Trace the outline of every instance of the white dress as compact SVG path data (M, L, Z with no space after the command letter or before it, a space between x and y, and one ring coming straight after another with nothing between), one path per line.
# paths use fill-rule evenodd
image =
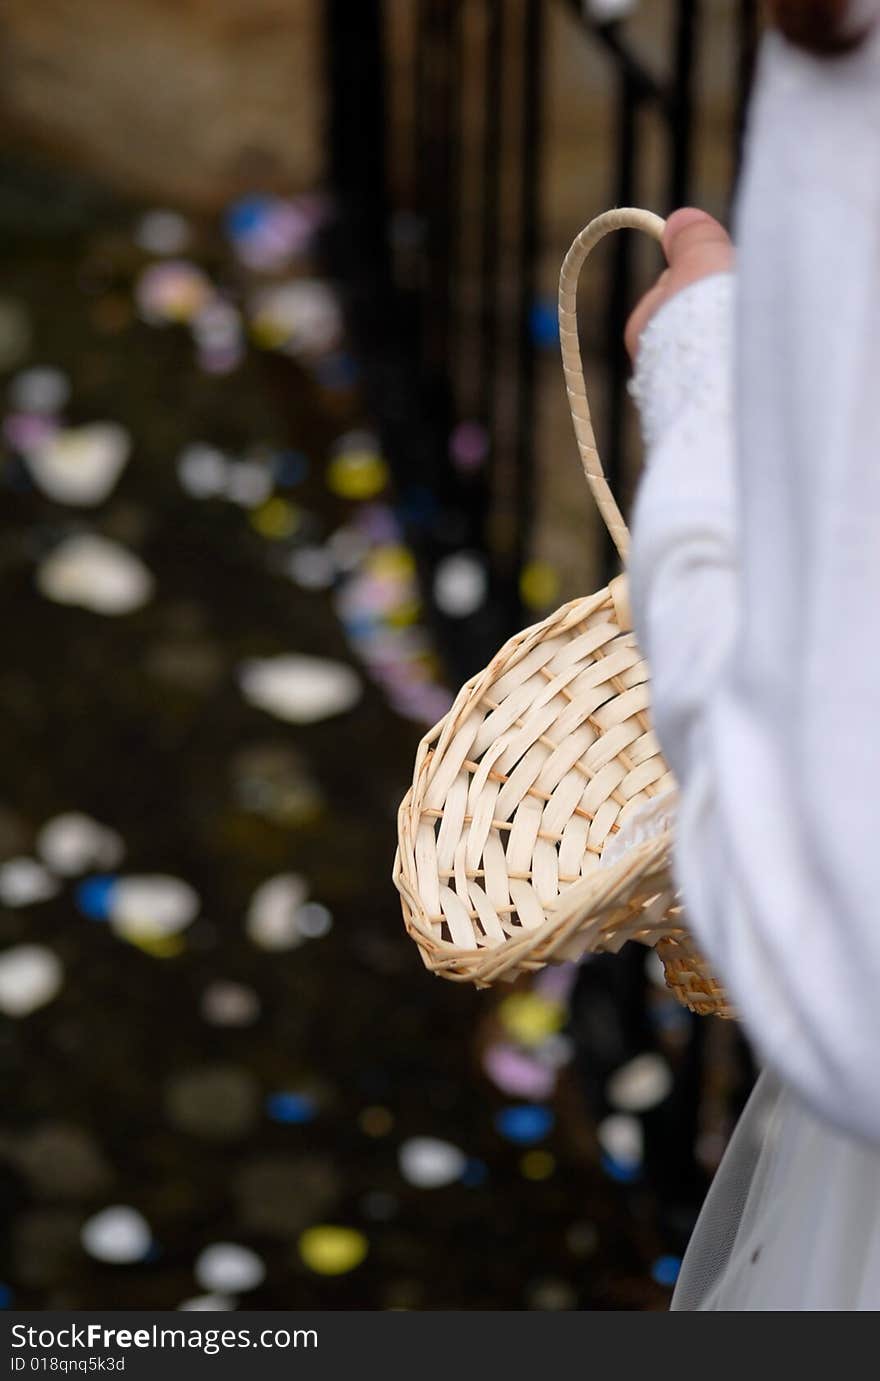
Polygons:
M732 995L766 1068L716 1178L686 1256L673 1303L675 1309L880 1309L880 520L880 32L855 54L830 61L810 58L771 34L763 49L737 217L738 275L719 275L689 287L659 311L642 337L635 384L647 445L648 463L636 502L630 572L636 629L652 667L656 731L680 785L675 866L692 927Z

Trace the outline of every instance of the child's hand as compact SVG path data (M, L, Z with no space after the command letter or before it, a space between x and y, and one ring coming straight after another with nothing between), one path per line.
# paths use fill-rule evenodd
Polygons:
M722 226L705 212L692 208L683 208L674 212L667 221L663 239L663 247L669 266L661 275L654 287L647 292L634 310L626 326L625 343L631 360L635 361L641 334L656 311L671 297L685 287L701 278L729 270L733 267L734 253L730 238Z

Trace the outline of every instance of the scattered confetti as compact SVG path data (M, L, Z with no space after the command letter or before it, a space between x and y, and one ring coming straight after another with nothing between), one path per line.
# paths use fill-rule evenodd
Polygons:
M343 448L331 459L327 472L327 483L332 492L345 499L358 500L372 499L382 492L388 483L389 475L387 465L379 453L364 443Z
M248 660L240 666L238 678L243 695L251 704L287 722L302 724L311 724L350 711L362 697L361 680L354 671L343 663L297 654L283 654L272 658Z
M237 1294L252 1290L261 1284L265 1276L265 1267L261 1258L252 1250L244 1246L228 1242L218 1242L204 1249L199 1255L195 1264L195 1276L198 1284L207 1291L225 1294Z
M556 1168L556 1160L552 1153L541 1150L532 1150L524 1154L520 1162L521 1172L524 1178L537 1182L545 1180L552 1176Z
M0 866L0 901L4 905L12 908L39 903L56 895L59 889L59 885L56 880L43 865L31 858L25 857L12 858Z
M15 946L0 952L0 1011L10 1017L24 1017L51 1002L61 990L64 975L61 963L54 951L43 945L26 943Z
M488 591L488 576L484 559L475 553L459 552L443 558L438 564L434 574L434 598L438 608L450 617L461 618L471 615L484 604Z
M246 929L249 939L260 948L272 951L282 951L296 947L304 938L298 926L298 912L305 902L308 894L307 882L301 877L293 873L279 875L261 884L252 897L247 914Z
M287 573L294 582L303 589L316 590L329 588L334 582L336 575L336 564L330 551L326 548L314 546L305 546L292 553L286 567Z
M666 1060L659 1054L647 1052L637 1056L617 1070L608 1080L606 1092L609 1103L615 1108L624 1112L643 1112L662 1102L672 1090L672 1073Z
M536 1101L543 1101L552 1095L556 1084L556 1073L553 1067L510 1044L498 1043L487 1048L483 1057L483 1068L490 1079L501 1091L511 1096Z
M71 391L69 379L61 370L44 366L35 366L19 373L11 380L8 393L8 399L12 409L19 412L52 415L61 411L69 400Z
M542 611L559 600L560 580L558 571L546 561L533 560L526 563L520 575L520 594L524 605L531 610Z
M518 1104L500 1110L495 1119L496 1130L506 1139L519 1145L532 1145L546 1138L552 1131L555 1119L551 1108L535 1104Z
M318 223L318 217L313 203L268 196L251 195L236 202L228 209L225 219L226 231L243 266L259 272L277 272L287 268L292 259L305 253L310 245Z
M278 496L268 499L261 505L251 511L250 524L257 533L268 540L281 541L288 539L297 531L301 524L301 515L296 506Z
M332 915L328 908L319 903L309 902L299 908L296 914L297 929L302 936L308 939L321 938L328 934L332 927L333 920Z
M138 280L135 291L138 308L145 321L153 325L191 322L205 307L211 299L214 291L209 279L196 265L184 260L169 260L144 269Z
M234 1311L236 1302L232 1296L215 1294L205 1294L193 1297L177 1306L178 1311L205 1312L210 1311L225 1312Z
M640 0L583 0L585 11L588 17L601 24L617 22L627 17L634 12Z
M81 1237L83 1247L88 1254L98 1260L115 1264L131 1263L143 1260L150 1251L152 1240L151 1230L145 1218L134 1208L124 1205L113 1205L92 1216L83 1225Z
M655 1260L651 1269L652 1278L657 1284L671 1289L675 1284L681 1268L681 1258L674 1255L663 1255Z
M398 1157L401 1173L409 1183L421 1188L437 1188L453 1183L461 1178L467 1163L467 1158L459 1148L448 1142L431 1137L415 1137L404 1142L399 1149Z
M462 421L454 428L450 438L450 455L457 468L464 472L476 470L482 466L488 456L490 443L488 431L481 423L473 421Z
M27 453L26 461L35 481L45 494L59 502L74 506L86 507L102 503L114 488L127 461L131 447L130 436L124 428L112 422L101 422L81 427L56 431Z
M181 486L194 497L202 499L218 496L225 496L228 479L228 460L222 452L208 444L199 442L190 444L181 452L177 462L177 473Z
M187 248L191 235L190 227L185 217L175 211L162 208L157 208L148 211L142 216L135 227L134 238L136 244L145 251L158 256L175 255L179 254Z
M52 871L65 877L74 876L94 867L109 869L119 865L124 855L124 845L120 835L82 812L69 812L55 816L43 825L37 835L37 848L42 858Z
M504 999L499 1005L498 1016L505 1032L524 1046L537 1046L560 1030L566 1020L566 1010L561 1003L542 997L534 992L516 992Z
M532 1285L528 1294L528 1307L533 1310L556 1311L574 1310L577 1306L577 1297L573 1288L568 1282L557 1279L544 1279Z
M224 1027L246 1027L252 1025L259 1017L261 1008L260 999L253 989L243 984L227 981L215 981L206 987L201 1000L201 1012L204 1019L212 1025Z
M176 935L190 925L199 912L199 896L192 887L182 879L164 875L125 876L116 880L109 900L109 918L113 930L123 938L137 940L151 940Z
M641 1124L636 1117L622 1113L608 1115L598 1124L597 1133L600 1146L607 1156L619 1164L628 1167L638 1167L642 1162L644 1136Z
M79 606L101 615L118 616L130 613L146 604L152 596L154 588L153 576L136 556L117 543L95 534L83 534L64 539L39 565L36 577L38 587L45 596L56 603Z
M315 1099L308 1094L291 1091L279 1091L269 1095L266 1100L266 1113L272 1121L290 1125L302 1125L314 1120L318 1111Z
M394 1119L389 1109L381 1106L370 1106L363 1109L359 1116L359 1125L365 1134L375 1138L384 1137L390 1133L394 1124Z
M168 1118L175 1127L202 1140L220 1143L237 1140L246 1135L257 1123L261 1102L257 1083L248 1071L235 1065L214 1064L181 1071L170 1078L165 1086L165 1105Z
M294 356L311 357L326 353L336 345L341 335L341 315L337 298L328 285L322 280L303 278L275 284L259 290L253 296L250 308L250 327L252 338L258 347L280 350Z
M273 483L271 471L261 462L247 461L229 461L226 468L225 495L228 500L246 509L257 509L270 498Z
M340 1226L318 1225L308 1229L300 1235L298 1246L300 1255L305 1265L316 1274L331 1276L345 1274L359 1266L367 1256L369 1248L367 1238L355 1229Z

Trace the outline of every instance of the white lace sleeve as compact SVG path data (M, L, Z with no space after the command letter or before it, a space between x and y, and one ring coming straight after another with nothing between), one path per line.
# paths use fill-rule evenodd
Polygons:
M880 594L880 409L877 382L877 325L880 303L880 31L847 57L823 63L771 36L763 49L737 214L736 331L731 354L730 281L703 280L666 305L647 329L636 383L650 451L636 506L631 563L632 600L636 629L650 663L657 735L680 786L674 864L691 925L765 1059L813 1109L845 1130L880 1143L880 952L877 796L880 779L880 656L874 631Z
M736 523L735 519L732 404L732 317L735 280L731 274L718 274L699 281L672 298L652 319L642 336L632 390L641 414L648 459L636 501L630 569L631 591L636 631L652 668L654 717L663 749L680 782L687 774L691 751L691 732L732 638L736 615Z

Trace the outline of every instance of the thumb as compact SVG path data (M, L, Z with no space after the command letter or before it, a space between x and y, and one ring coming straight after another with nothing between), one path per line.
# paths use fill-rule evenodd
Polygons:
M670 275L677 289L701 277L731 269L734 257L733 247L725 228L707 213L695 208L683 208L672 213L667 221L663 237L663 246L670 268Z

